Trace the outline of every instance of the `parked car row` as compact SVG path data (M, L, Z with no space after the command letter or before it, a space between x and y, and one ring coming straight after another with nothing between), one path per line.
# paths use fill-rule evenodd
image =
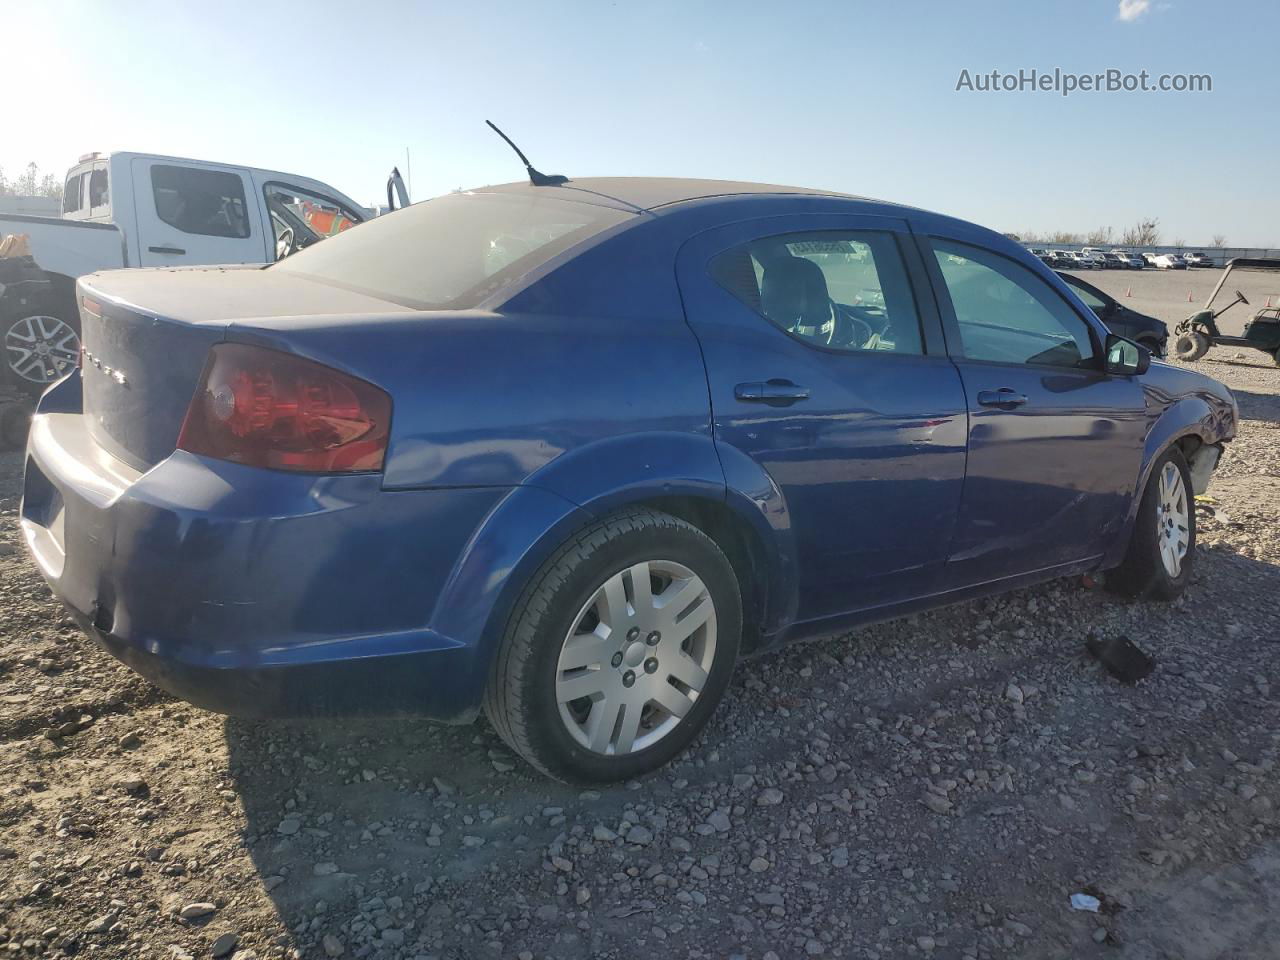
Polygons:
M1055 270L1126 269L1142 269L1146 267L1161 269L1185 269L1198 266L1209 267L1215 265L1210 257L1200 252L1192 252L1184 254L1159 254L1152 252L1136 253L1121 249L1103 250L1096 248L1086 248L1076 251L1057 250L1035 247L1030 247L1029 251Z

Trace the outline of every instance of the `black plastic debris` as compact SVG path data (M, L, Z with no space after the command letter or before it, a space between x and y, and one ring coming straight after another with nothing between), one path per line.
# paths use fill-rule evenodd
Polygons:
M1103 638L1095 635L1087 638L1086 647L1091 655L1098 659L1108 671L1123 683L1134 683L1147 677L1154 670L1155 660L1125 636Z

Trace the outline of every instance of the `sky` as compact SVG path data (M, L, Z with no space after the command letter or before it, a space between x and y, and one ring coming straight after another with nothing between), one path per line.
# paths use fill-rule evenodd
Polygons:
M482 121L500 124L544 172L737 179L827 188L938 210L1008 232L1126 228L1145 216L1159 218L1163 239L1204 246L1218 233L1231 245L1280 245L1280 113L1274 47L1280 32L1280 5L1271 0L1136 0L881 2L489 0L485 3L329 0L192 3L170 0L3 0L0 4L0 54L9 93L0 130L0 167L11 178L31 161L60 174L87 151L135 150L258 166L319 178L367 205L379 201L391 166L409 167L413 199L524 176L516 158ZM985 92L956 89L962 75L1056 69L1079 74L1107 71L1212 75L1212 92ZM20 82L31 95L11 95Z

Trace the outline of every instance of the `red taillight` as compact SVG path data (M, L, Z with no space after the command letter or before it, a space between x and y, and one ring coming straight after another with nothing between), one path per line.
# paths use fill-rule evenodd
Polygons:
M317 363L272 350L237 344L215 345L182 427L177 446L189 452L255 466L305 472L374 472L383 468L391 410L390 396L372 384Z

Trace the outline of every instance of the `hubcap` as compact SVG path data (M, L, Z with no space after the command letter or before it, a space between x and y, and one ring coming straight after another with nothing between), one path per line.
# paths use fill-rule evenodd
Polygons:
M1172 577L1179 577L1189 544L1189 506L1182 474L1173 463L1166 463L1162 469L1159 478L1159 496L1157 510L1157 541L1165 571Z
M79 339L73 328L62 320L52 316L37 315L22 318L11 324L5 333L6 358L10 369L20 378L32 383L45 384L55 381L74 368L78 360L80 345Z
M601 755L620 756L648 748L675 729L691 709L706 685L715 655L716 619L714 604L705 584L690 569L673 561L653 560L635 564L605 580L579 612L563 644L557 664L555 692L561 718L568 732L585 748Z

